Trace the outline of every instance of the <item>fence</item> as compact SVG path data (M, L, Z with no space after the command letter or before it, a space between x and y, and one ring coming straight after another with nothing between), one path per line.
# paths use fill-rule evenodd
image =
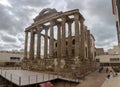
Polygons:
M21 67L0 67L0 69L5 70L21 70Z
M16 70L2 70L1 68L0 73L0 75L6 79L19 86L29 85L32 84L41 83L53 80L57 79L66 80L74 82L79 82L79 80L77 79L73 79L62 77L63 76L49 74L39 73L29 71L21 70L17 70L16 74L15 73ZM18 76L17 73L18 72L21 71L24 73L20 73Z

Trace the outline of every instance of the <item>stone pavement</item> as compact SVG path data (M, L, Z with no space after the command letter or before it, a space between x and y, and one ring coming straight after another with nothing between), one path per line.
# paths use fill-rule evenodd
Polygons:
M101 87L101 86L104 82L106 78L106 73L102 72L103 73L100 73L96 71L97 72L92 73L84 78L86 79L82 81L77 87ZM109 87L109 86L108 85L108 87Z
M120 76L116 76L118 77L109 78L111 79L106 79L106 80L101 87L120 87Z

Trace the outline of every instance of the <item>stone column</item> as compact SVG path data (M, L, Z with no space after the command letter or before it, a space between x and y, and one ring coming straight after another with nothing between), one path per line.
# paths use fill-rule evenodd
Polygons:
M80 21L81 27L81 45L80 45L81 47L81 51L80 52L82 61L84 58L85 52L84 51L85 47L84 44L85 46L84 39L84 27L85 27L83 23L83 22L82 18Z
M90 30L87 30L87 34L88 38L87 37L88 43L88 56L90 60L91 58L91 47L90 34Z
M28 32L26 30L25 35L25 43L24 47L25 45L24 50L24 60L28 59L27 58L27 51L28 39Z
M40 59L41 57L41 32L40 27L37 27L37 54L36 59Z
M72 25L72 21L69 21L68 24L68 55L70 59L72 55L72 33L71 29Z
M79 32L79 14L75 14L74 16L75 24L75 57L78 58L79 58L80 54L80 48L79 50L80 45L80 41Z
M54 25L54 21L51 21L50 24L50 36L49 49L49 55L52 59L54 52L54 33L53 29Z
M31 34L30 47L30 52L29 56L30 60L33 60L34 58L34 32L32 28L31 30Z
M44 45L45 43L44 48L44 58L47 58L48 54L48 29L45 29L45 38L44 41L45 39L44 43L45 41Z
M66 17L62 17L62 33L61 46L61 56L64 57L66 56L66 35L65 37L66 33L65 25L66 21Z
M61 56L61 24L58 24L57 27L58 27L57 34L57 57L60 58Z

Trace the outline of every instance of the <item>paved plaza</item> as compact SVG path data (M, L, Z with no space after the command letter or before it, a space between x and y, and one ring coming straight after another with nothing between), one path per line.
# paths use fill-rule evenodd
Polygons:
M77 87L101 87L101 86L104 82L106 78L106 73L102 72L103 73L98 73L97 71L95 72L94 72L85 77L85 80L80 83Z
M101 87L120 87L120 76L118 76L108 79L107 78Z

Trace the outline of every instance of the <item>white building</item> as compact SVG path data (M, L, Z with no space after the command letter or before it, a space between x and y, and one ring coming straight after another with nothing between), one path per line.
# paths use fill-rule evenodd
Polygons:
M120 54L120 50L119 46L114 46L113 48L108 50L108 54L111 55L117 54L116 55Z
M0 51L0 66L12 66L16 64L19 64L23 57L23 53L21 52L7 51Z
M96 61L101 63L99 64L102 66L120 66L120 53L119 46L114 46L113 49L109 49L108 51L108 55L100 55L96 56Z

